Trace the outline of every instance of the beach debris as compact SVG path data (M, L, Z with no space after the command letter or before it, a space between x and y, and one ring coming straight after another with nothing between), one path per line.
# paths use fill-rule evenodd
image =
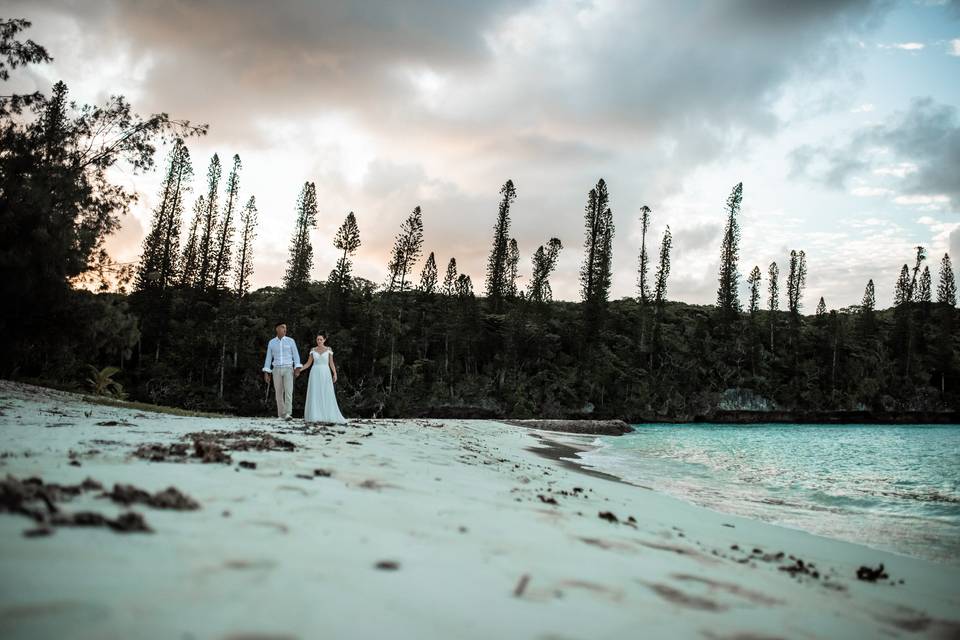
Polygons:
M602 519L606 520L612 523L619 523L618 519L612 512L608 511L598 512L598 517Z
M125 420L107 420L105 421L101 421L96 423L97 426L115 427L116 426L134 426L133 424Z
M297 477L302 479L313 480L315 476L314 475L304 474L295 474L295 477Z
M541 502L548 504L555 505L559 505L556 499L550 496L548 496L541 494L537 495Z
M51 523L58 526L99 527L107 527L117 532L125 533L132 532L152 532L142 516L135 512L125 512L113 520L95 512L82 511L69 514L57 514L51 519Z
M722 523L722 526L725 527L731 528L735 528L736 527L732 524L726 523Z
M530 574L523 574L519 579L516 585L513 593L514 597L522 597L523 594L530 580Z
M884 565L882 563L875 569L868 566L860 566L855 573L858 580L873 582L880 580L889 578L889 575L885 571Z
M325 469L319 468L314 470L314 476L319 477L329 477L332 475L332 471Z
M181 510L196 510L200 508L199 503L172 486L153 494L129 484L115 484L112 491L102 493L99 497L108 498L117 503L127 506L136 503L144 504L158 509Z
M261 430L240 430L236 431L207 431L187 434L184 438L192 442L193 450L191 455L189 444L183 443L162 444L156 443L142 445L133 453L137 457L157 462L167 461L174 462L185 462L191 458L198 459L205 463L232 464L232 459L228 451L293 451L297 448L294 443Z
M778 567L778 570L789 573L792 577L796 577L799 575L808 575L815 579L819 579L820 574L813 563L808 563L801 559L790 556L794 560L793 564Z
M71 460L68 464L71 466L79 467L83 465L81 463L79 460L73 459L75 460Z
M356 441L346 441L346 444L355 445L361 445L361 443Z
M395 561L389 560L382 560L375 563L375 568L381 570L394 571L399 569L399 563Z
M238 465L240 468L253 469L257 469L257 464L251 461L247 461L239 461Z

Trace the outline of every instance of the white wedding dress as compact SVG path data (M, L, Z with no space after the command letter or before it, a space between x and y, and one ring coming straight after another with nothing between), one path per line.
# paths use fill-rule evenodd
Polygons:
M313 422L342 424L347 422L339 409L335 394L333 381L329 361L332 350L328 349L321 353L315 349L311 351L313 363L310 369L304 414L304 421L309 423Z

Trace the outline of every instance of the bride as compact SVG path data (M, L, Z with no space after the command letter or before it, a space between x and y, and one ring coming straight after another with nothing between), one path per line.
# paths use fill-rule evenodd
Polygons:
M312 349L302 371L306 371L314 364L318 365L309 377L304 414L304 421L308 423L333 423L338 424L347 423L339 409L334 390L334 384L337 380L337 372L333 357L333 351L325 345L325 334L321 331L316 337L316 347Z

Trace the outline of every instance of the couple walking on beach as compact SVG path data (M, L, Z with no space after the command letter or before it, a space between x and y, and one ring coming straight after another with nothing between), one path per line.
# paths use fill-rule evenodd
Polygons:
M287 420L292 419L294 380L314 365L309 377L304 413L304 422L313 422L341 424L347 422L339 409L334 390L337 374L332 349L326 345L326 334L318 331L315 347L311 349L306 364L301 364L300 355L295 341L286 334L286 323L280 322L275 325L276 336L269 341L263 368L264 378L268 384L273 379L276 398L278 417Z

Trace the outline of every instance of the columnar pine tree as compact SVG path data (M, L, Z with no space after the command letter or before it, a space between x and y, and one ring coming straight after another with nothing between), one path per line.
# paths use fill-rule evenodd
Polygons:
M937 292L937 302L952 307L956 307L957 286L956 288L955 276L949 254L945 253L942 259L939 274L939 280Z
M169 157L161 193L160 201L154 213L151 229L144 241L142 255L135 277L135 290L143 292L149 290L162 292L173 285L177 275L179 254L179 239L182 221L184 195L189 189L189 181L193 172L189 151L182 140L178 138L175 142Z
M601 178L588 195L588 201L585 211L585 259L580 273L581 281L581 296L588 305L588 309L597 310L605 304L608 298L611 278L612 254L612 242L614 231L612 212L608 204L609 198L605 181Z
M420 283L419 288L421 292L430 295L434 294L436 290L438 279L438 271L434 253L430 252L421 273Z
M204 197L200 194L195 203L192 219L180 262L180 286L184 288L198 287L199 253L199 235L206 206Z
M542 244L534 254L532 261L532 274L527 298L536 303L549 302L552 298L552 291L549 278L555 267L562 244L558 238L552 238L545 249Z
M441 292L446 296L452 296L456 294L457 274L457 263L455 258L451 258L448 263L443 282Z
M457 277L455 288L455 292L456 296L462 299L471 298L474 296L472 281L469 275L461 273Z
M669 225L665 229L661 242L659 260L655 276L654 295L654 301L658 309L662 309L666 300L667 282L670 271L670 255L672 244L672 236Z
M863 338L869 338L874 335L876 326L875 312L876 302L874 281L870 279L865 288L864 293L858 314L858 327Z
M776 313L779 309L779 268L776 262L771 262L768 268L768 300L770 339L770 346L771 354L774 350L774 332L776 321Z
M238 257L235 270L234 287L237 298L243 300L249 292L250 286L250 278L253 272L253 242L255 238L258 213L254 196L250 196L240 215L241 232Z
M412 272L413 267L422 250L423 234L422 216L420 207L416 206L412 212L401 225L401 231L396 237L389 264L390 280L388 290L392 291L397 287L402 293L406 288L406 279L408 274Z
M233 158L233 165L227 180L226 189L227 196L223 213L217 224L217 237L215 257L211 281L211 287L216 290L226 289L232 255L232 244L234 229L235 210L239 205L239 171L241 167L240 156L235 154Z
M641 248L638 263L638 279L637 283L639 300L643 304L647 303L650 298L650 289L647 276L649 265L649 257L646 248L646 237L650 222L651 209L645 205L640 210L641 232Z
M925 249L921 246L916 246L916 253L915 264L912 271L907 292L907 301L913 301L917 300L916 296L917 292L918 281L921 271L920 271L923 263L926 258L926 254Z
M819 318L823 318L826 313L826 307L824 298L821 296L819 300L818 304L816 308L816 316Z
M910 288L910 271L908 265L904 264L901 269L900 274L896 283L894 291L894 306L900 306L910 301L911 297Z
M334 271L333 280L341 291L345 291L349 284L352 267L350 258L361 246L360 234L355 215L352 211L347 214L345 220L339 228L334 239L334 246L342 252Z
M509 275L509 262L510 258L509 249L510 208L516 197L516 191L512 180L507 180L500 191L501 199L498 210L497 220L494 227L494 234L492 247L488 260L486 275L486 295L497 305L510 294Z
M932 284L930 271L928 266L925 266L919 280L915 297L916 301L929 304L932 300Z
M760 300L761 274L760 270L758 266L754 266L747 279L747 283L750 285L749 302L748 308L751 316L755 315L759 309Z
M506 296L511 299L517 297L518 293L517 281L518 279L518 267L520 255L516 239L511 238L509 242L508 251L506 275Z
M218 194L219 184L222 172L219 156L215 153L210 162L207 175L208 179L205 207L200 223L197 249L198 259L197 288L203 291L211 285L213 264L215 259L215 253L214 240L218 215Z
M788 306L789 311L792 317L795 321L799 320L799 316L802 305L802 297L806 282L807 269L804 250L799 251L792 250L790 256L790 267L787 284Z
M316 227L317 221L317 205L316 188L314 182L305 182L297 201L297 218L294 231L291 239L290 252L284 277L284 286L288 289L296 289L305 287L309 284L313 258L313 252L310 240L310 231Z
M742 197L742 181L734 187L726 203L727 217L721 248L719 279L719 286L717 296L717 307L723 316L730 318L741 309L738 294L739 273L737 269L740 233L737 217L741 207Z

